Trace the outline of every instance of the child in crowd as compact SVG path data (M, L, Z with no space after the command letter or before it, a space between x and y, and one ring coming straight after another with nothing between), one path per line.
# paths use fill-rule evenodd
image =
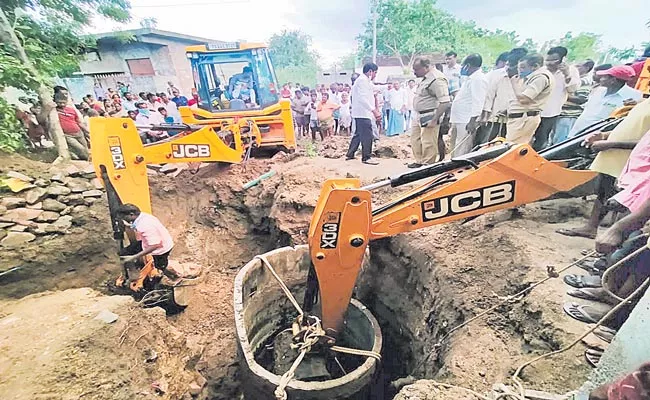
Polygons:
M318 132L323 141L323 133L319 125L319 121L317 108L318 104L317 95L315 91L312 91L310 95L311 99L305 110L305 117L309 116L309 125L312 137L312 141L316 141L316 133Z
M351 104L349 98L349 93L345 91L341 93L340 116L340 120L339 125L341 134L349 135L350 133L352 121L351 112Z
M335 125L334 116L334 112L340 108L339 105L329 100L329 94L326 90L321 93L321 100L318 104L317 109L318 119L320 127L322 137L327 137L332 136Z

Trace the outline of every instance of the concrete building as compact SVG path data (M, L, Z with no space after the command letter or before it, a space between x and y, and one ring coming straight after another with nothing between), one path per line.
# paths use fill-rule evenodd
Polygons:
M377 76L375 79L376 82L386 82L394 80L402 81L403 80L414 77L412 70L410 68L410 58L403 55L401 63L398 57L378 56L376 62L379 68ZM432 64L441 70L446 58L441 54L430 54L428 55L422 55L430 60ZM372 58L367 57L362 60L362 65L356 68L356 72L361 73L364 64L372 62Z
M77 77L63 79L63 84L68 87L73 98L77 103L86 94L92 94L94 84L99 83L104 89L117 87L117 81L131 85L131 92L157 92L166 91L170 80L188 98L194 85L191 67L186 57L185 47L191 45L214 43L219 41L149 28L139 29L98 34L96 48L90 49L85 54Z

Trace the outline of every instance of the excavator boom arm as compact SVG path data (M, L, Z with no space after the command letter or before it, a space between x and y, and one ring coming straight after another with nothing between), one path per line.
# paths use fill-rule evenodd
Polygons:
M323 327L334 337L341 330L344 318L367 246L370 241L439 224L446 223L545 199L559 192L568 191L592 180L596 174L591 171L568 169L568 162L553 158L566 153L566 147L579 147L580 138L545 152L546 158L537 153L528 145L497 144L457 159L442 162L400 175L367 187L360 187L359 179L333 179L325 182L311 222L308 238L311 258L318 279ZM403 186L418 181L424 182L386 205L372 210L371 190L384 186Z

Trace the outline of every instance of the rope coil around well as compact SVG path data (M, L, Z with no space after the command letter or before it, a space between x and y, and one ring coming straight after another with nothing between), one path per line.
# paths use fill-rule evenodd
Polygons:
M259 259L277 281L286 297L287 297L299 314L294 325L298 325L299 332L293 336L302 335L302 340L292 344L291 347L295 349L299 349L300 353L288 371L283 374L281 378L278 386L274 392L277 400L287 400L288 396L286 392L286 388L293 378L298 367L312 347L319 342L322 338L326 336L326 332L322 327L320 319L314 316L307 316L307 324L304 324L305 320L305 314L293 295L266 258L266 257L259 255L254 258ZM381 356L378 352L364 350L354 349L341 346L331 346L330 349L336 352L373 358L381 362Z

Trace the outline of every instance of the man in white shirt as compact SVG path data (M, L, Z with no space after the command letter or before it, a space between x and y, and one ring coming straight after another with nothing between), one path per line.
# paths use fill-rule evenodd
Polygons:
M156 111L148 109L148 103L144 101L141 101L136 103L138 113L135 120L137 129L143 143L154 142L169 137L165 132L152 130L150 126L164 124L164 119L156 109Z
M169 99L167 94L160 92L160 99L163 107L167 110L167 114L173 118L174 123L178 123L182 122L180 114L177 106L174 102Z
M446 59L446 63L443 67L443 72L447 79L449 87L449 92L452 97L455 96L461 87L461 66L457 62L457 53L453 51L450 51L445 55Z
M398 135L404 133L405 127L405 120L404 116L406 112L407 100L406 89L402 88L399 82L395 81L392 86L392 90L388 91L388 100L390 104L390 109L388 122L385 135L390 136Z
M474 145L474 137L479 126L479 122L485 102L488 85L487 79L481 69L482 63L482 57L478 54L471 54L464 59L461 74L467 78L454 99L451 108L450 122L452 125L451 139L452 157L460 156L471 152Z
M535 133L532 145L535 150L539 151L547 147L550 136L554 129L557 120L567 99L569 94L575 92L580 86L581 82L579 72L576 67L568 65L565 61L567 50L565 47L558 46L550 49L547 53L545 61L545 67L554 77L554 84L549 98L541 112L541 121Z
M356 79L352 88L352 96L351 115L354 121L355 130L348 149L346 160L351 160L355 158L355 154L361 144L362 150L362 163L372 165L378 165L379 163L371 160L373 137L373 125L377 119L381 116L376 109L373 80L376 76L379 67L373 63L369 63L364 65L361 75Z
M136 240L120 251L120 255L123 262L130 262L135 261L151 253L155 268L161 271L170 278L174 279L178 278L173 272L167 270L168 264L168 258L174 246L174 242L167 228L153 215L142 212L135 204L123 204L118 210L119 216L127 223L129 227L135 231Z
M407 130L411 128L413 109L414 102L415 96L416 84L414 79L409 80L406 88L405 89L407 101L406 99L406 113L405 117L406 121L406 128Z
M497 136L504 137L506 136L507 109L509 104L515 97L510 78L518 74L517 66L522 56L527 52L522 52L517 49L512 49L517 51L505 53L506 62L506 66L502 68L496 68L487 74L488 86L485 102L481 119L484 125L478 129L475 145L483 144L494 140ZM498 58L502 59L503 54Z
M600 78L600 85L592 90L585 105L582 113L578 118L569 134L569 138L573 137L589 126L608 117L616 109L625 105L630 102L637 102L641 100L643 96L641 92L628 86L627 82L634 78L635 73L631 66L623 65L619 65L603 71L597 71L597 74Z

